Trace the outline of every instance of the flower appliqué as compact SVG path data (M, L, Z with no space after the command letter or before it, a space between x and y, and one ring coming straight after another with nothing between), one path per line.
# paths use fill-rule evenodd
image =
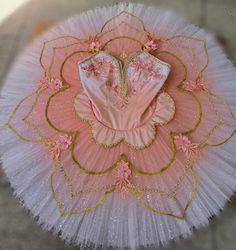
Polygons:
M113 64L105 59L101 58L93 58L90 63L82 68L86 73L86 76L89 77L93 76L96 77L106 77L108 74L113 72L114 68Z
M158 49L159 47L160 49L161 41L162 40L153 38L149 35L148 36L148 40L144 45L144 49L148 51L154 51Z
M46 143L46 148L47 146L50 157L54 160L58 160L60 156L61 152L62 151L67 150L70 146L72 142L72 136L66 135L61 135L57 138L52 140L48 140L50 141Z
M199 91L207 89L206 88L206 86L204 81L202 77L197 77L197 79L195 80L185 80L182 85L184 89L191 92L195 91Z
M185 155L187 159L190 159L195 156L199 154L200 150L200 145L199 143L195 143L191 142L191 141L187 136L179 135L174 137L174 140L177 150L179 150L186 154Z
M124 198L127 193L129 188L132 187L131 180L130 182L131 171L129 167L129 165L127 161L121 160L118 164L118 165L114 174L114 180L115 190L120 193L121 197Z
M139 85L138 84L134 79L130 79L129 82L125 96L121 96L118 84L115 83L111 81L106 82L106 86L108 91L113 93L114 100L113 105L119 110L124 110L129 104L129 99L135 96L137 96L136 95L140 89Z
M39 81L39 85L41 89L45 90L46 89L58 90L62 88L63 86L63 84L61 80L59 79L54 77L50 78L49 77L45 77Z
M137 58L137 59L133 61L132 66L134 70L139 71L141 72L144 77L148 72L148 76L151 77L157 78L159 79L163 79L164 76L162 71L160 67L156 67L156 66L153 59L151 58L147 58L141 59L143 58ZM148 78L147 80L149 80Z
M92 36L89 36L88 40L87 41L88 47L88 51L93 52L93 53L99 51L101 46L101 44L98 39Z

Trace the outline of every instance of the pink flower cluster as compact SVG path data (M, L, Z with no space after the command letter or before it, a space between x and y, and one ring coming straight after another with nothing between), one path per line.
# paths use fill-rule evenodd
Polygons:
M164 77L162 73L161 74L161 69L157 67L151 58L146 58L144 59L138 58L132 62L132 67L133 67L135 71L144 71L142 72L147 73L152 77L156 77L154 78L162 79Z
M206 87L204 82L202 78L203 77L199 77L195 80L185 80L182 85L185 90L193 92L194 91L200 90L204 90Z
M122 97L118 95L116 97L116 101L114 102L114 106L120 110L123 110L128 106L129 102L128 98L126 97Z
M180 150L186 154L187 159L190 159L198 154L200 150L200 146L199 143L192 143L188 137L187 136L179 135L174 137L174 140L177 150Z
M90 64L86 66L85 66L81 69L85 70L86 74L87 77L91 77L93 75L96 77L106 76L110 73L114 71L114 67L113 63L105 59L95 58L96 59L92 59Z
M60 135L59 137L54 140L50 140L46 145L49 151L49 153L52 159L54 160L58 160L60 156L61 152L61 151L66 150L69 148L72 142L72 136L66 135Z
M49 89L58 90L62 88L63 86L63 84L61 80L57 78L53 77L54 78L45 77L39 81L40 88L44 90L45 89Z
M160 39L154 39L150 36L148 36L148 41L144 44L144 48L148 51L154 51L158 49L160 47L161 41Z
M87 41L88 45L88 51L93 52L93 53L99 51L99 50L101 46L100 42L98 41L99 40L93 37L91 35Z
M127 193L129 187L132 187L132 185L130 181L131 170L129 168L129 164L123 160L121 160L118 164L116 171L114 174L114 179L115 187L116 191L120 193L122 198L124 198L126 193Z
M123 96L120 96L119 90L119 86L118 85L113 83L113 81L108 81L106 84L107 88L109 91L113 91L115 95L114 102L114 106L118 108L119 110L123 110L128 106L129 102L129 98L136 95L138 93L139 89L135 80L130 80L128 85L126 94L123 98Z

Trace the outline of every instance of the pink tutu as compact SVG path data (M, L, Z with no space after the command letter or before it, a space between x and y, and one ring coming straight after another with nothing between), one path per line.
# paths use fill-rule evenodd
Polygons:
M24 202L25 207L31 210L45 229L60 233L62 239L82 246L127 248L134 249L140 246L162 245L173 239L190 235L192 228L207 225L209 217L219 212L236 189L236 158L235 143L236 119L232 111L236 108L235 95L236 70L216 43L213 36L183 20L171 12L135 4L120 4L115 6L98 9L75 16L59 24L37 39L27 48L16 62L10 73L2 92L1 111L1 137L3 166L15 192Z

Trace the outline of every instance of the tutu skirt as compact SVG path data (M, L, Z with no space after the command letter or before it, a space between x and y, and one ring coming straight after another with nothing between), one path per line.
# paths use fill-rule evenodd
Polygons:
M1 146L3 166L17 197L24 201L24 206L32 212L44 229L58 233L62 239L80 246L89 246L103 249L108 247L136 249L141 246L157 246L165 244L171 240L190 235L193 227L198 228L208 223L208 218L219 213L236 188L236 142L235 138L236 120L234 113L236 106L236 72L234 67L217 44L214 36L178 17L174 13L138 4L119 4L112 7L99 8L70 18L58 24L29 45L16 61L2 90L1 109Z

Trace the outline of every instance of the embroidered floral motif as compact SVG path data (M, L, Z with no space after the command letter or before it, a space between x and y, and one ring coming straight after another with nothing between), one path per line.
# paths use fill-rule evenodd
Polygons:
M52 78L45 77L39 81L40 88L44 90L45 89L49 89L58 90L62 88L63 86L63 84L61 80L57 78L54 77Z
M138 93L139 89L138 85L135 80L131 79L129 82L125 96L120 96L119 90L119 86L112 81L107 81L106 84L107 89L110 93L111 91L113 92L114 102L113 104L116 108L120 110L124 110L129 104L129 99L134 96Z
M49 151L49 153L52 159L54 160L58 160L60 156L61 152L68 149L72 142L72 137L68 135L60 135L59 137L54 140L50 140L46 145Z
M180 150L186 154L187 159L190 159L198 154L200 150L200 146L199 143L192 143L188 137L187 136L179 135L174 137L174 140L177 150Z
M97 77L104 77L108 75L108 74L113 72L114 70L114 66L112 63L112 62L105 60L107 59L97 58L93 58L90 63L86 66L82 67L83 70L85 70L87 78L88 77L94 76Z
M182 83L184 84L182 85L185 90L193 92L193 91L197 91L206 89L205 83L204 82L202 78L203 77L199 77L195 80L186 80Z
M130 181L131 171L129 168L129 164L123 160L121 160L118 164L118 166L115 173L114 174L114 180L115 190L120 193L122 198L125 198L126 193L128 192L128 188L131 187L132 187L132 185Z
M156 66L155 62L150 58L140 59L142 58L137 58L137 59L133 61L131 65L132 65L133 69L137 71L141 71L145 74L149 73L148 74L149 76L154 77L158 79L163 79L164 76L163 75L161 68L157 67Z
M114 101L114 106L120 110L123 110L128 106L129 102L128 98L126 97L122 97L118 95L117 96L115 103Z
M134 96L139 92L140 88L140 87L135 79L130 79L127 90L126 95L127 97L131 97Z
M158 49L160 47L161 41L160 39L154 39L150 36L148 36L148 41L144 44L144 48L148 51L154 51Z
M93 53L99 51L101 46L101 43L97 40L99 39L93 38L95 37L90 36L87 42L88 44L88 51L93 52Z

